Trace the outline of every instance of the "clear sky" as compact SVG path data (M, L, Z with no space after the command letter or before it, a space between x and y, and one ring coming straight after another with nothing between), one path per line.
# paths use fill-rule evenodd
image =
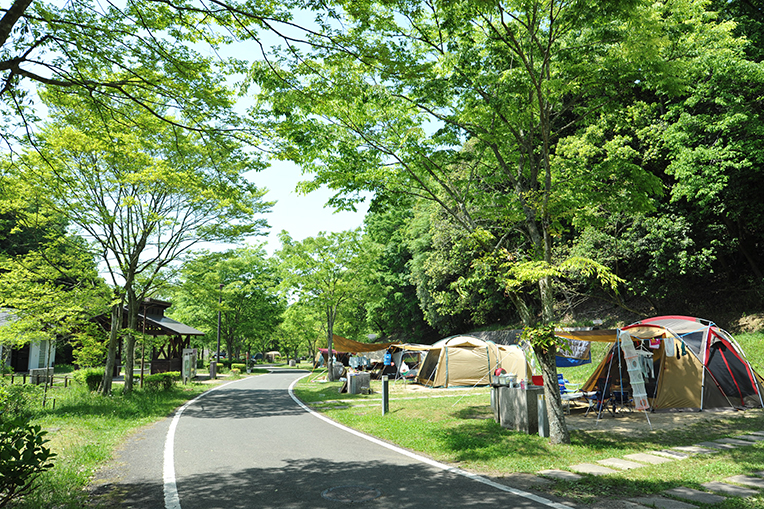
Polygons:
M354 229L362 226L364 216L368 207L368 201L357 206L358 212L335 212L333 208L323 206L333 194L327 189L317 190L306 195L298 194L295 190L296 184L302 180L308 180L310 176L303 176L298 166L290 162L277 161L263 171L250 173L246 176L259 187L269 189L264 200L277 202L266 218L271 226L270 233L267 238L259 237L256 242L267 242L266 250L270 254L281 247L277 237L279 232L286 230L296 241L317 235L320 231L333 232Z

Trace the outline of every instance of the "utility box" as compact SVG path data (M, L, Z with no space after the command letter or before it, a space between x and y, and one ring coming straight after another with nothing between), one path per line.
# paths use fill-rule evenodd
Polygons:
M183 354L182 363L182 370L181 374L184 385L190 380L196 377L197 353L197 349L183 349L182 356Z
M370 373L361 372L359 373L351 373L348 377L348 392L351 394L370 394Z
M543 387L529 386L525 389L505 386L501 386L497 388L498 390L498 412L500 419L500 423L502 427L519 431L529 434L537 434L539 430L539 424L538 420L539 414L538 404L539 400L539 395L543 395ZM542 408L542 416L546 415Z

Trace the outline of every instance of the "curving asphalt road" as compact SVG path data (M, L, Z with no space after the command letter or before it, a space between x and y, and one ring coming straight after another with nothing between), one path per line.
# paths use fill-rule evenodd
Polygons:
M119 480L121 507L170 509L331 508L363 505L378 508L403 509L449 507L520 509L565 509L569 507L435 462L337 425L308 410L290 396L289 386L307 373L293 370L273 370L270 374L245 378L214 388L180 409L174 417L143 431L121 454L119 460L132 465L131 472ZM158 463L155 452L164 450L164 463Z

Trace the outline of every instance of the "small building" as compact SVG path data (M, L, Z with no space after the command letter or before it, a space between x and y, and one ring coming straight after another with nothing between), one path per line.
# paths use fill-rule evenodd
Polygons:
M150 336L168 336L167 341L162 346L152 348L150 359L150 374L182 370L183 356L183 350L190 348L190 337L195 336L204 336L203 332L165 316L164 311L171 306L170 302L150 298L144 300L140 305L138 317L138 331ZM97 319L107 331L111 320L108 315L103 315ZM123 315L123 327L127 327L127 309ZM117 357L121 359L122 355L120 350Z
M17 373L21 373L28 372L34 369L53 367L55 362L56 343L46 340L28 343L19 347L10 348L0 344L0 362L4 362L4 366L10 366ZM0 327L4 326L11 323L16 320L16 317L10 309L0 309Z

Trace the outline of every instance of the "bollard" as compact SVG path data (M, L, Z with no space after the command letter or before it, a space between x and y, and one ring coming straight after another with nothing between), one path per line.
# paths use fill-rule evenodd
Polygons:
M545 399L545 395L542 393L537 396L538 432L539 436L547 438L550 436L549 424L547 416L547 408Z
M382 380L382 416L389 412L389 379L387 375L383 375Z

